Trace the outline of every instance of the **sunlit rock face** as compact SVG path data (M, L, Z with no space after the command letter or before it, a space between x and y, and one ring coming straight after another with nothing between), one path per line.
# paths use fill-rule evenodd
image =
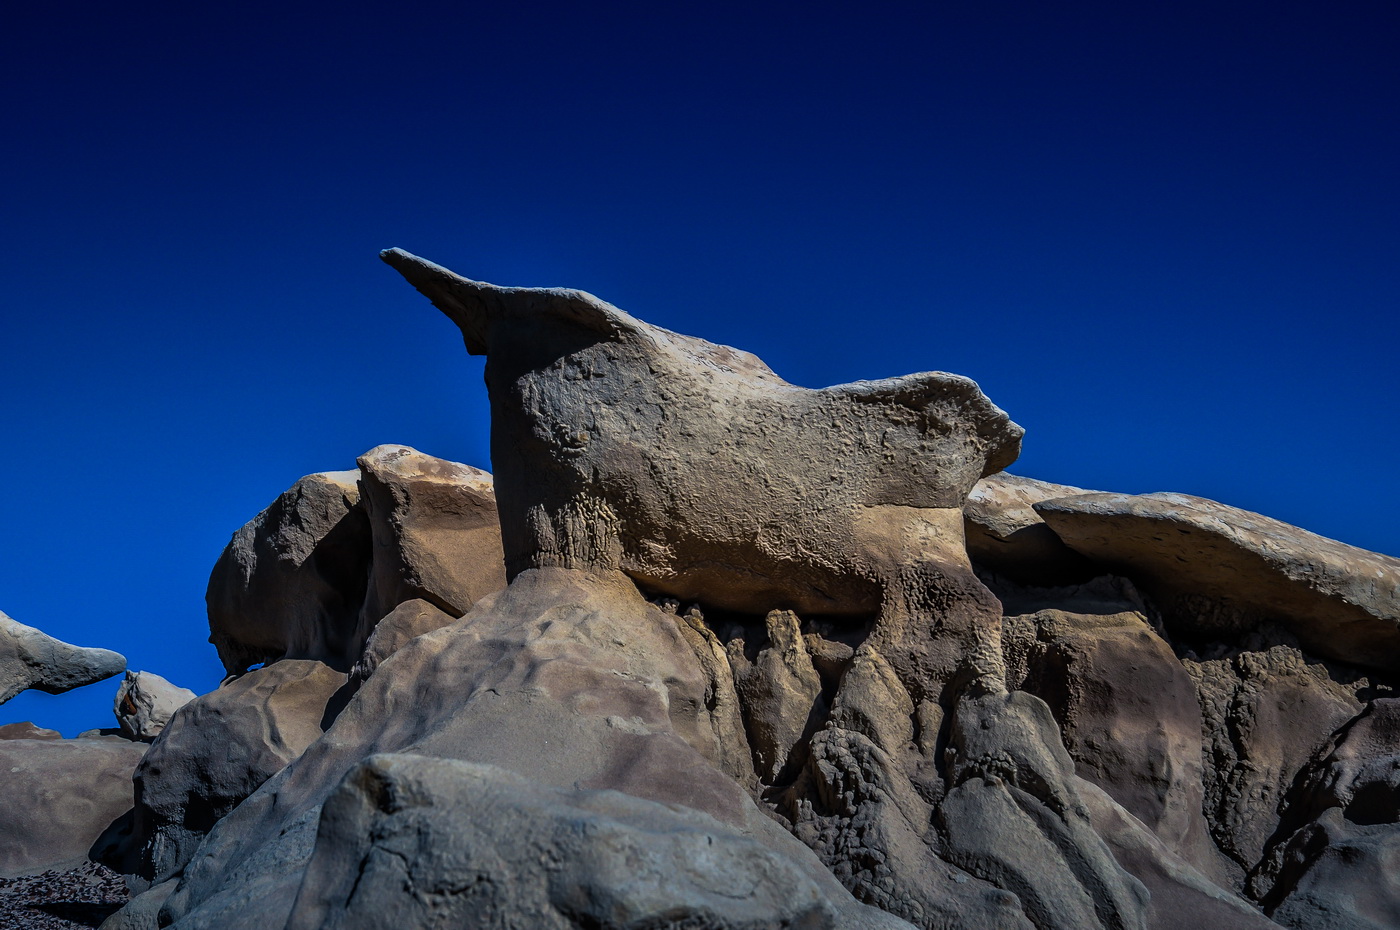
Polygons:
M460 326L469 352L488 355L486 378L492 408L492 449L508 574L543 566L619 568L651 590L756 614L779 608L817 614L857 614L877 611L898 558L889 550L909 522L907 510L957 510L976 480L1009 464L1017 456L1022 431L968 379L940 371L813 390L788 384L750 353L655 328L580 290L501 288L467 279L402 251L390 250L382 256ZM936 529L960 550L959 520L933 519Z

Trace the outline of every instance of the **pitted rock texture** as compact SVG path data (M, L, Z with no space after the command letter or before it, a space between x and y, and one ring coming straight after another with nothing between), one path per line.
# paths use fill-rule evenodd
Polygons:
M80 647L65 643L37 629L20 623L0 611L0 705L22 691L31 688L52 694L61 693L108 678L123 671L126 666L126 658L112 650Z
M549 787L616 790L648 800L699 811L791 861L833 905L844 927L901 926L892 917L857 904L806 848L756 807L741 785L716 767L723 759L705 696L708 677L671 616L648 603L621 574L544 569L522 573L507 590L479 601L462 620L414 639L387 659L366 679L326 734L215 826L164 908L162 920L180 927L219 927L230 906L239 908L240 919L281 926L287 919L314 841L319 807L350 770L377 752L400 752L495 765Z
M938 372L811 390L787 384L754 355L649 325L590 295L575 290L504 288L469 280L400 250L388 250L383 257L459 326L470 353L487 355L487 382L492 410L492 449L508 576L535 566L620 568L651 590L753 614L787 608L801 613L854 614L874 612L893 567L887 562L891 508L957 510L975 481L1015 460L1022 432L966 378Z
M289 930L379 928L389 913L399 929L517 926L553 930L590 930L597 927L838 928L849 926L821 888L796 863L714 819L684 807L663 805L617 792L545 787L499 767L409 755L376 755L350 772L323 806L315 847L287 926ZM869 920L866 926L899 926L895 920Z
M123 735L130 739L150 742L162 731L176 710L196 697L195 692L174 685L163 677L145 671L133 672L128 670L114 700L114 712Z
M1036 503L1034 509L1067 545L1139 583L1155 597L1172 629L1197 640L1236 637L1267 622L1278 623L1295 635L1303 647L1322 657L1392 672L1400 671L1400 560L1352 547L1267 517L1190 495L1167 493L1140 495L1090 493Z
M0 740L0 781L5 787L5 801L0 806L0 877L37 874L47 870L71 868L87 861L89 850L112 825L132 808L131 775L148 747L119 737L60 739L43 737Z
M1033 505L1043 501L1086 493L1084 489L1000 472L983 477L972 489L963 508L968 552L973 562L1024 584L1059 586L1087 580L1102 571L1089 559L1067 546L1036 512Z

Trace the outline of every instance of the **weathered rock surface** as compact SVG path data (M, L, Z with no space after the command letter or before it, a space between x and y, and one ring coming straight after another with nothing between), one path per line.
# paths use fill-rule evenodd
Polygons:
M359 503L358 471L318 473L302 478L235 534L211 573L206 599L212 641L229 674L239 674L252 667L284 658L315 659L347 668L358 654L359 613L364 600L370 555L370 525Z
M798 864L702 813L614 792L544 787L498 767L408 755L377 755L350 772L324 805L315 847L287 927L291 930L380 927L388 913L401 928L527 926L541 930L606 927L782 927L839 928L847 925L820 886Z
M1155 597L1173 631L1197 639L1235 638L1269 621L1279 624L1296 636L1301 645L1319 656L1392 672L1400 671L1400 560L1349 546L1269 518L1190 495L1166 493L1139 495L1092 493L1036 503L1034 509L1067 545L1139 583Z
M1184 662L1196 683L1203 713L1205 741L1204 810L1215 844L1240 867L1240 876L1258 864L1280 823L1280 808L1291 785L1316 752L1326 744L1334 731L1358 714L1362 705L1352 691L1332 680L1319 662L1310 662L1296 647L1277 646L1261 651L1242 651L1225 658Z
M193 691L174 685L163 677L145 671L133 672L128 669L115 697L114 710L122 734L130 739L150 742L161 732L177 709L197 697Z
M1219 882L1234 878L1211 841L1203 814L1202 715L1194 682L1186 668L1148 622L1133 592L1106 582L1043 599L1066 609L1048 607L1032 614L1006 617L1003 633L1010 685L1037 695L1049 704L1061 729L1065 747L1075 761L1077 774L1099 786L1176 853Z
M382 445L359 457L361 499L369 520L373 547L368 589L361 613L361 626L366 635L376 622L406 600L424 599L456 619L479 599L506 586L492 475L473 467L432 457L402 445Z
M120 737L73 740L46 738L0 739L0 769L5 792L4 804L0 804L0 877L37 874L47 870L70 868L87 861L90 848L115 821L131 809L131 776L147 747Z
M425 600L416 598L401 603L380 620L374 627L361 655L351 671L351 680L360 681L370 676L377 667L391 655L416 637L448 625L457 619Z
M0 704L8 701L21 691L31 688L52 694L61 693L108 678L123 671L126 666L125 657L111 650L73 646L32 627L19 623L0 611Z
M961 504L975 481L1015 460L1022 432L966 378L938 372L811 390L787 384L750 353L650 326L585 292L558 289L503 288L469 280L398 249L382 256L460 327L469 352L488 355L487 382L492 408L492 449L508 577L534 566L621 569L651 590L752 614L780 608L819 614L868 614L880 608L882 589L898 566L888 565L890 539L904 528L900 508L955 510L961 537Z
M338 708L336 695L346 684L347 676L318 661L288 659L246 673L180 707L135 770L135 808L128 840L105 857L148 882L162 882L179 873L212 827L319 737Z
M1102 571L1097 565L1066 545L1035 511L1033 505L1043 501L1086 493L1083 489L1000 472L984 477L974 485L963 508L968 553L975 564L989 568L1019 583L1052 586L1061 586L1087 580Z
M700 811L788 858L826 895L846 926L892 926L893 917L859 907L804 846L756 808L741 786L714 766L719 753L705 701L706 676L671 617L648 603L621 575L548 569L525 572L505 591L482 600L458 622L412 640L375 669L325 736L216 825L165 907L163 919L185 927L216 926L231 893L244 909L242 919L277 924L288 919L296 876L304 869L319 806L350 770L376 752L401 752L499 765L544 786L618 790L637 797ZM262 889L256 900L243 901L248 883Z

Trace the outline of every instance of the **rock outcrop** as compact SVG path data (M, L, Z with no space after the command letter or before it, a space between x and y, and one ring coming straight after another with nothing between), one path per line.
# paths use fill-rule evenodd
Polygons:
M0 806L0 877L38 874L48 870L74 867L88 859L90 850L110 827L131 808L131 777L147 746L118 737L63 739L41 733L35 737L0 739L0 772L4 772L5 801Z
M126 658L111 650L73 646L56 639L35 628L17 622L4 613L0 613L0 703L6 702L22 691L31 688L52 694L58 694L108 678L123 671L126 666Z
M148 742L154 739L167 725L175 711L195 698L195 692L174 685L163 677L146 671L132 672L128 670L115 698L114 709L122 735L130 739Z
M1400 670L1400 560L1349 546L1266 517L1190 495L1166 493L1136 495L1095 493L1039 502L1033 508L1070 547L1136 582L1154 596L1172 631L1190 640L1238 638L1270 622L1288 630L1304 648L1321 657L1393 673Z
M494 287L393 249L382 256L458 325L470 353L485 354L495 476L395 445L361 455L356 472L307 476L234 536L210 579L210 629L231 679L176 711L136 770L136 808L109 855L146 891L112 920L122 930L488 926L654 928L822 927L942 930L1171 930L1397 926L1400 894L1391 866L1400 848L1400 709L1396 563L1233 508L1179 495L1116 496L1006 475L1022 432L967 379L938 372L810 390L786 383L751 354L656 328L580 291Z

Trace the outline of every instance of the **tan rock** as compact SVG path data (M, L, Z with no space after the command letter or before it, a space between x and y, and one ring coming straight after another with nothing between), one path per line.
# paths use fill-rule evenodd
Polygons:
M1101 571L1095 564L1066 545L1034 510L1033 505L1042 501L1086 493L1083 489L999 472L980 479L969 494L963 509L968 552L973 562L1021 583L1050 586L1062 586L1086 580Z
M448 625L456 619L424 599L411 599L400 604L375 624L362 653L350 672L353 681L363 681L386 659L416 637Z
M426 455L404 445L381 445L359 457L361 500L368 516L373 545L369 583L360 620L365 636L377 621L405 601L422 598L453 617L460 617L479 599L506 586L492 475L476 468Z
M114 711L122 734L130 739L150 742L161 732L176 710L196 697L195 692L174 685L163 677L145 671L133 672L128 670L114 700Z
M1390 671L1400 671L1400 560L1358 549L1263 516L1193 496L1167 493L1132 495L1093 493L1040 502L1033 508L1069 546L1139 583L1159 603L1172 629L1196 638L1232 638L1272 620L1287 628L1305 648L1322 657Z

